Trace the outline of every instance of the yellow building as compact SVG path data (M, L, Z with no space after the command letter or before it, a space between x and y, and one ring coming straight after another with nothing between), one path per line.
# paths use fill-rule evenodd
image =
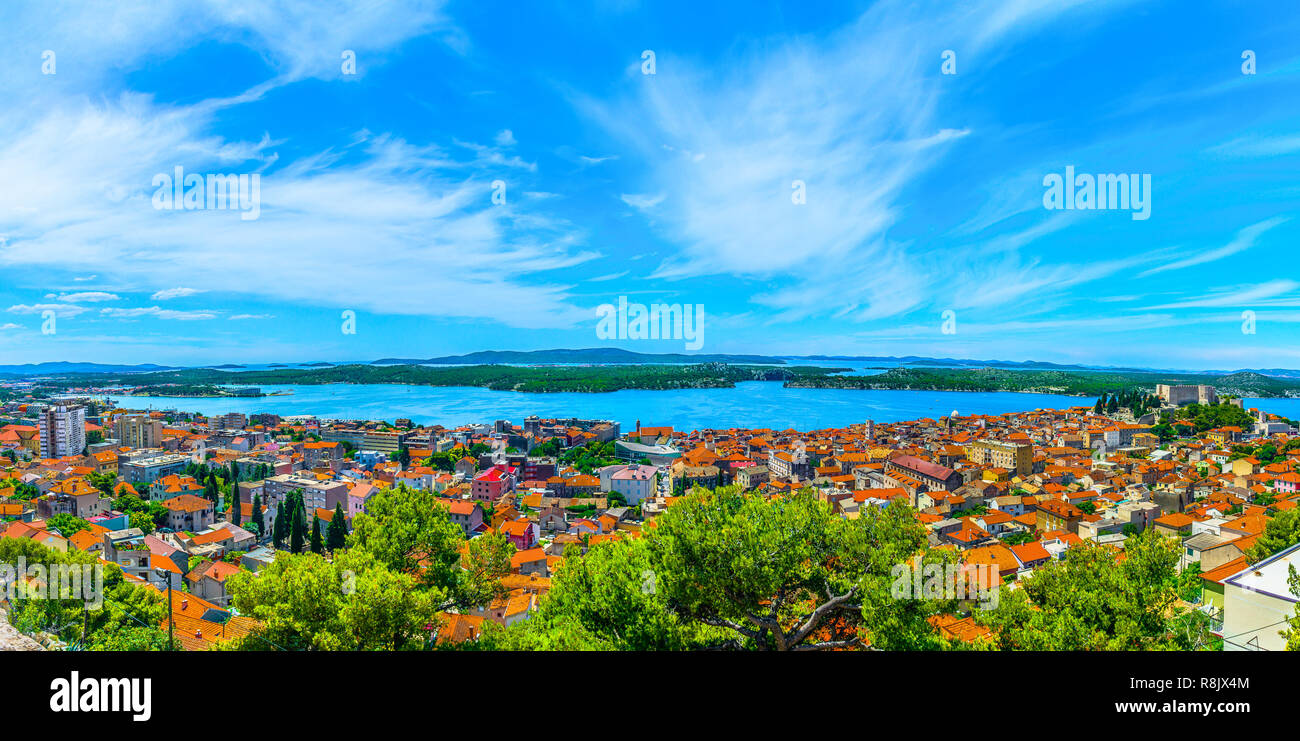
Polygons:
M1033 469L1033 457L1032 446L1027 443L1016 443L992 440L979 440L964 446L965 454L968 459L979 465L989 465L1008 470L1022 476L1030 474Z

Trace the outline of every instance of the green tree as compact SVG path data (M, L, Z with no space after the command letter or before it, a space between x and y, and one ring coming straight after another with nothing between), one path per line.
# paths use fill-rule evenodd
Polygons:
M307 535L305 513L305 505L301 491L294 490L289 496L289 519L288 523L289 531L289 549L291 553L302 553L306 542Z
M336 505L336 509L330 522L326 532L326 546L332 553L346 546L347 529L346 519L341 502Z
M227 585L235 609L262 622L253 635L232 642L228 648L254 650L276 647L293 650L405 650L429 647L432 629L437 627L440 595L436 590L423 589L412 575L392 571L365 550L356 549L340 554L332 564L316 553L293 554L278 552L275 561L256 575L243 571L228 578Z
M568 557L534 618L497 635L490 629L485 634L492 647L613 648L637 650L688 647L707 647L758 650L810 650L871 644L884 648L936 647L939 641L925 619L941 606L937 601L892 599L890 591L896 569L924 552L926 533L907 506L897 502L884 509L870 508L853 522L837 516L809 490L771 499L725 487L712 491L697 488L658 518L658 526L639 539L595 545L586 555Z
M100 491L106 496L113 497L113 489L116 484L116 476L109 473L101 473L93 472L85 476L86 481Z
M312 530L310 544L311 552L318 554L324 553L324 543L319 518L313 515L312 522Z
M1178 543L1149 530L1126 540L1123 560L1118 559L1119 550L1090 543L1069 549L1064 560L1041 566L1015 590L1003 588L997 608L977 613L977 621L994 628L1002 649L1071 651L1076 650L1151 650L1184 648L1208 643L1208 635L1180 638L1170 620L1171 609L1178 598Z
M1260 535L1255 544L1246 554L1249 563L1257 563L1293 545L1300 542L1300 509L1292 509L1278 513L1266 522L1264 530Z
M258 538L264 537L265 533L264 514L262 510L260 495L255 493L252 500L252 505L251 522L257 531Z
M288 509L288 503L289 497L287 496L281 500L276 510L272 525L272 536L274 546L277 550L283 548L284 542L288 535L288 524L291 518Z
M83 530L90 530L90 524L86 521L67 513L63 513L52 516L47 519L47 525L52 528L65 537L70 537L76 533Z
M378 491L368 499L366 511L357 515L347 542L349 551L360 547L374 555L377 561L395 572L412 575L425 587L440 591L446 599L446 605L471 606L480 604L498 592L500 578L508 573L513 549L501 534L483 535L471 541L463 558L461 552L465 539L461 528L450 520L446 504L430 491L416 490L401 485Z
M120 568L113 564L104 565L102 600L98 607L88 607L84 599L64 599L58 594L32 592L25 588L26 582L19 582L14 596L9 605L9 620L21 632L51 632L70 644L81 642L84 627L86 640L82 647L94 650L157 650L165 647L165 635L160 643L156 627L165 615L166 608L163 596L156 590L126 581ZM28 539L0 539L0 563L16 566L21 558L26 564L92 566L98 564L98 557L76 550L60 553Z
M727 639L726 631L683 620L671 609L665 593L657 588L654 561L644 539L637 539L627 543L607 542L594 545L586 555L568 557L552 580L552 587L533 616L516 627L503 631L485 629L483 638L484 648L517 650L681 650Z

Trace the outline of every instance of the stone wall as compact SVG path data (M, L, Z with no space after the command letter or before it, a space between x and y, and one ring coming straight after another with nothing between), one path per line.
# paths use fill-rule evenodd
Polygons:
M9 623L7 614L4 610L0 610L0 651L17 651L21 650L32 651L46 650L40 644L20 632Z

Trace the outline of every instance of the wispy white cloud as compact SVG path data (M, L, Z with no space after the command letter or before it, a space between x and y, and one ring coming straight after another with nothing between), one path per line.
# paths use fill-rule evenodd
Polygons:
M648 210L653 208L663 202L666 198L666 194L661 193L652 195L644 194L621 194L620 199L626 204L639 210Z
M1290 135L1250 137L1239 138L1210 148L1208 151L1213 154L1234 158L1263 158L1290 155L1300 153L1300 134Z
M1146 277L1168 271L1190 267L1222 259L1236 254L1254 246L1261 235L1288 220L1286 217L1274 217L1241 229L1231 241L1224 246L1204 251L1142 272L1138 277Z
M1300 286L1300 282L1287 279L1278 279L1258 284L1215 291L1207 295L1151 307L1151 309L1179 309L1213 307L1241 307L1286 305L1287 302L1278 302L1277 297L1296 291ZM1292 298L1296 305L1300 305L1300 298Z
M197 274L204 275L205 289L314 305L332 305L384 313L494 319L516 327L569 327L588 316L566 299L567 286L535 279L537 274L578 265L597 256L581 247L582 232L568 222L517 205L495 206L491 201L495 148L472 146L472 159L457 159L435 146L417 146L387 135L359 135L346 165L331 153L278 163L262 173L261 217L251 222L224 211L156 211L151 204L154 174L171 172L181 151L187 172L258 170L265 166L268 142L234 142L207 133L212 113L202 106L164 108L140 96L128 95L112 103L64 102L27 127L0 112L0 201L10 206L0 220L0 232L25 235L0 250L0 266L45 269L75 264L122 283L183 286Z
M159 290L152 294L151 300L167 300L194 295L203 292L201 289L197 289L185 287L178 287L174 288Z
M189 321L215 319L218 314L213 311L187 311L163 309L157 306L150 307L126 308L107 308L99 310L102 316L113 318L128 318L151 317L167 320Z
M115 294L106 292L78 292L74 293L66 293L47 296L47 298L56 298L59 302L74 303L78 303L87 302L91 303L120 300L119 296Z
M940 288L923 274L925 264L937 261L885 236L901 217L903 192L973 132L942 119L943 85L935 39L946 45L985 44L1023 23L1040 24L1058 15L1052 2L1024 2L994 14L1001 4L978 3L976 10L940 4L915 9L909 2L878 2L852 24L823 38L769 39L738 50L710 67L660 50L657 75L645 77L634 65L626 71L632 97L603 102L575 95L576 106L639 156L648 170L640 192L672 194L670 199L622 198L643 211L652 205L655 226L679 251L666 257L650 277L673 280L721 274L764 281L779 277L779 284L752 297L784 320L817 314L865 321L900 314L939 297ZM997 15L979 26L970 19Z
M11 313L24 314L42 314L47 311L53 311L56 317L61 318L74 317L91 310L86 307L70 304L42 303L40 304L22 304L10 306L7 311Z

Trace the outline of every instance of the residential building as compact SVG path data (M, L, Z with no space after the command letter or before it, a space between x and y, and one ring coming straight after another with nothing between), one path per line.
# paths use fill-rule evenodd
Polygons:
M55 405L40 412L38 419L40 446L40 454L42 458L53 458L82 455L86 447L85 436L85 408L78 406Z

